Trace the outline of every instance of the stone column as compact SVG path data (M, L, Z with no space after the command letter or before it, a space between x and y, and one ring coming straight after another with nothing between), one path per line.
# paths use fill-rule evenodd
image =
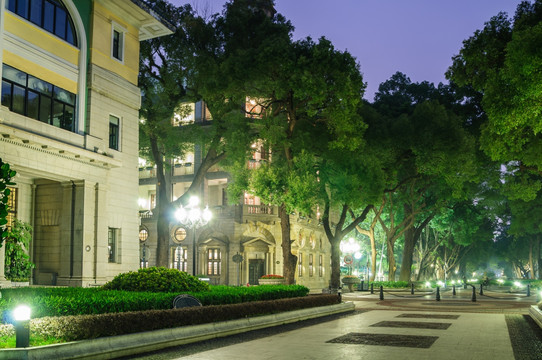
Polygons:
M10 281L5 279L5 273L4 269L5 261L5 247L2 243L2 247L0 249L0 287L3 287L8 286L12 283Z

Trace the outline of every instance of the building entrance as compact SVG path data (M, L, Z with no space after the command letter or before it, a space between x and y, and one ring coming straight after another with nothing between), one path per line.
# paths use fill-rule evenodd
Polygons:
M258 280L263 274L264 276L264 260L262 259L250 259L249 262L249 284L252 285L258 285Z

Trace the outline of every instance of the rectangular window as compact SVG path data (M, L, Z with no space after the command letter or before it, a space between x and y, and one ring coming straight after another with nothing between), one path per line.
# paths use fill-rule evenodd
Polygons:
M216 276L220 275L221 273L221 250L217 248L212 248L214 249L208 249L207 253L208 253L207 275Z
M11 228L13 224L14 220L17 216L17 188L9 187L8 188L10 191L7 204L8 208L7 210L8 212L7 219L6 217L7 222L6 227Z
M309 277L312 277L313 275L313 254L309 254Z
M188 252L186 247L178 246L171 248L171 254L172 258L170 262L172 268L174 268L184 272L187 272L188 265L187 260L188 262Z
M108 262L111 263L119 263L118 249L118 245L120 234L120 229L116 228L108 228Z
M298 264L298 277L302 277L303 275L303 254L301 253L299 253Z
M323 255L320 254L319 257L319 277L323 277Z
M70 92L4 64L3 66L2 91L2 105L9 107L10 111L35 119L66 130L75 131L75 109L76 95Z
M118 25L113 23L111 43L111 51L112 57L122 62L124 58L124 44L125 30Z
M116 150L119 150L119 138L120 120L119 118L112 115L110 115L109 118L109 148Z

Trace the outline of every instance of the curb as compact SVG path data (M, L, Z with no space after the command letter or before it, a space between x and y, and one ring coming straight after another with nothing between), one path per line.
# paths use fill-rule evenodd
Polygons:
M18 349L5 349L0 351L0 360L7 359L53 359L57 360L66 359L109 359L158 350L169 347L201 341L250 331L265 328L336 314L353 311L355 307L353 302L346 302L340 304L292 311L250 318L175 328L87 340Z
M542 328L542 312L537 305L532 305L529 310L529 314L533 320L537 323L540 328Z

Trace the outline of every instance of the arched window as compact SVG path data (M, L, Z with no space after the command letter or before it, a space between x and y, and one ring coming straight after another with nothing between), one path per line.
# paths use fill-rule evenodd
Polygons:
M6 0L6 9L24 18L73 45L77 46L77 39L73 22L66 8L60 0Z

